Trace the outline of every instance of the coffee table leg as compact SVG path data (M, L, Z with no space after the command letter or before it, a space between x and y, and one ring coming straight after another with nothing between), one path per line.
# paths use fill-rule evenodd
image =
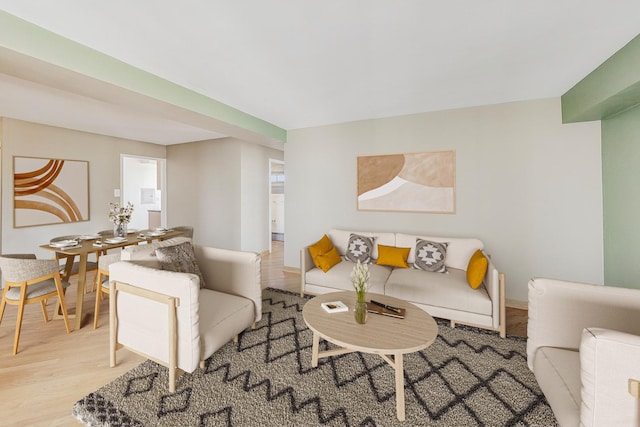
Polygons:
M396 389L396 403L397 417L399 421L405 421L405 403L404 386L403 363L403 354L394 354L395 371Z
M314 332L313 335L312 353L312 357L311 366L315 368L318 364L319 341L320 338L318 334Z

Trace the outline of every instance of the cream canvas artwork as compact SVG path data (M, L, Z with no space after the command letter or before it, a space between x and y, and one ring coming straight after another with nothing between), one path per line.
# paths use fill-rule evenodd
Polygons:
M85 221L89 219L88 170L88 161L82 161L21 157L14 157L14 228L49 224Z
M358 210L385 211L425 212L438 213L455 213L455 151L443 151L367 156L357 157L357 198Z

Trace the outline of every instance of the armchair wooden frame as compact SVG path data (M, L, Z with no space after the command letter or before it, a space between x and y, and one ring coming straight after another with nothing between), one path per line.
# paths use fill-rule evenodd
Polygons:
M169 392L175 392L175 384L179 369L177 367L177 309L180 304L179 298L137 287L122 282L110 281L110 313L109 317L110 329L110 367L116 367L116 351L122 348L126 348L129 350L148 358L153 361L168 368L169 372ZM161 303L167 305L167 316L169 332L167 342L169 350L168 362L155 358L131 348L118 343L117 297L119 292L124 292ZM203 360L199 365L203 366Z

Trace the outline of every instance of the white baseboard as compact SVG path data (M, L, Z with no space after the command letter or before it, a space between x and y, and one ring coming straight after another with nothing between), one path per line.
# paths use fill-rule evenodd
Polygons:
M288 266L284 266L283 269L284 272L289 273L301 274L301 272L300 268L292 267Z
M505 299L505 305L508 307L525 310L528 310L528 302L526 301L521 301L509 299Z

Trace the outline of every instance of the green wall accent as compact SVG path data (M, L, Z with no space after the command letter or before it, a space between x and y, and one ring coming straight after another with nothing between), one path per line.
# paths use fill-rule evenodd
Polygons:
M180 107L281 141L286 141L286 130L208 97L144 71L95 50L63 37L0 10L0 45L8 49L55 65Z
M562 114L564 123L598 120L610 117L640 104L640 34L626 45L562 96Z
M640 106L602 122L603 199L605 284L640 289L640 143Z

